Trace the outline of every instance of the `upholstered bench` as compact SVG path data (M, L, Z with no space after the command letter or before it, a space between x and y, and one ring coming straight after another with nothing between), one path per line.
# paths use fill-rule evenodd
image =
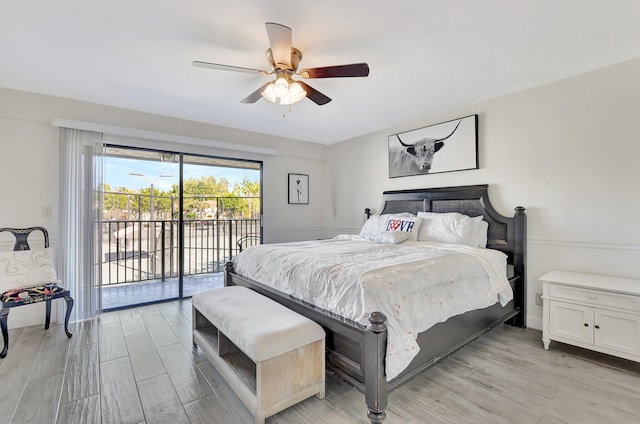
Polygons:
M211 290L193 296L193 343L202 349L210 361L254 416L256 424L264 424L265 418L285 409L313 395L324 399L325 387L324 331L318 324L290 310L276 302L245 287L231 286Z

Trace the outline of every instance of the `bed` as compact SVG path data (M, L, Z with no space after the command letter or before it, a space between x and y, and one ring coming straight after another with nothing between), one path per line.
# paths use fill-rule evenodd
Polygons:
M367 406L367 415L372 423L381 423L385 418L389 392L422 371L434 365L451 353L498 325L504 323L525 328L526 287L525 278L526 238L526 215L523 207L516 207L514 217L506 217L498 213L491 204L488 195L488 185L468 186L394 191L384 191L380 214L390 214L428 212L440 213L457 212L472 217L483 216L483 220L488 224L486 248L502 252L506 257L506 280L511 287L513 296L508 302L496 302L489 306L460 314L438 323L417 335L418 352L400 372L394 372L392 378L387 378L386 360L390 333L387 324L391 324L390 312L369 311L367 322L348 318L272 287L269 283L252 278L235 271L233 261L226 264L225 285L241 285L252 289L271 298L320 324L326 332L327 369L343 379L364 393Z

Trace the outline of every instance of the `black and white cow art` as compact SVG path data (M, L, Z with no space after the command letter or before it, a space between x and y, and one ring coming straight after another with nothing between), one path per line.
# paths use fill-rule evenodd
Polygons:
M456 132L461 121L459 121L455 128L450 134L443 138L438 139L432 138L424 138L412 144L405 143L401 140L399 135L395 135L402 146L394 146L389 148L389 170L390 176L397 176L423 174L429 173L431 169L435 153L439 151L444 145L444 141L451 137Z

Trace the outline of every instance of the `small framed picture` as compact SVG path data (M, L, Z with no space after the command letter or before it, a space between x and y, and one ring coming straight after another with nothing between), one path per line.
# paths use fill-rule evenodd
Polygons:
M288 204L309 204L309 176L304 174L300 174L288 173Z

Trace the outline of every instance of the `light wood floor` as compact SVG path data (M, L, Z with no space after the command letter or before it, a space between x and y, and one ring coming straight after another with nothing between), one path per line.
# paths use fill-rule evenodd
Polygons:
M68 341L59 325L45 332L41 326L10 330L11 344L8 357L0 361L0 423L200 423L250 423L251 416L200 352L192 348L190 332L191 305L189 299L107 313L98 320L75 325L73 338ZM482 337L390 394L387 422L407 424L515 423L522 424L600 423L619 424L640 422L640 365L555 343L548 352L543 350L538 331L516 329L504 326ZM363 395L339 380L328 376L325 400L311 398L268 419L267 424L320 423L367 423Z

